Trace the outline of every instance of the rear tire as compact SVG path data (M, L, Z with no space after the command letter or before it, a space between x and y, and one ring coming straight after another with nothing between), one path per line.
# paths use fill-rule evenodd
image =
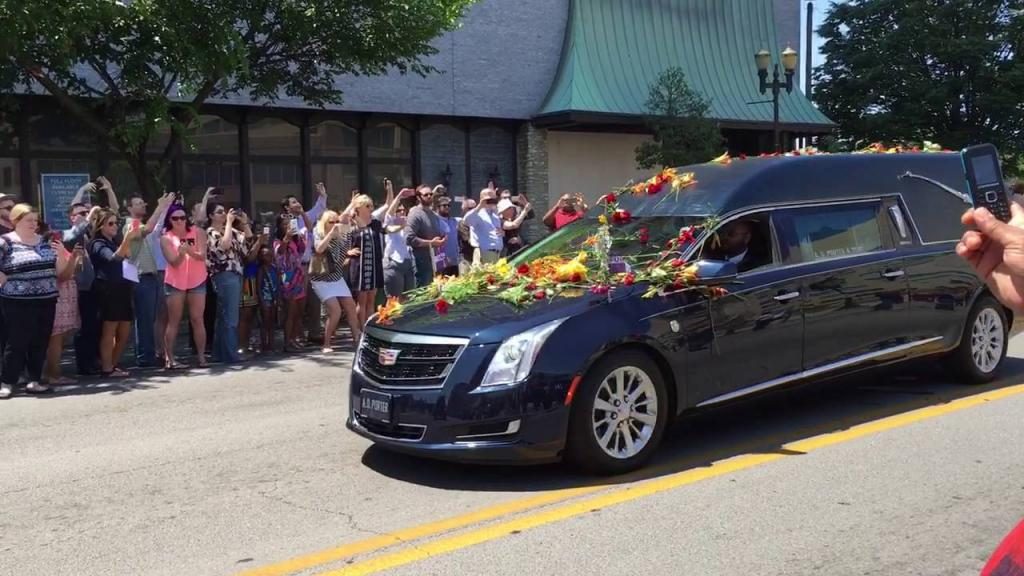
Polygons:
M982 384L994 380L1006 356L1008 347L1008 320L1004 309L995 299L986 295L979 298L968 316L959 347L949 357L950 366L961 382L968 384Z
M567 460L589 472L605 475L625 473L642 467L653 455L661 441L670 413L670 404L663 376L659 368L649 356L635 349L612 353L599 361L589 370L576 395L570 419L567 442Z

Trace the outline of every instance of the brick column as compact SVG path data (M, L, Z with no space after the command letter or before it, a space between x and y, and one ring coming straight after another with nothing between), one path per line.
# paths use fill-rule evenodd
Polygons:
M550 207L548 169L547 130L535 127L527 122L521 126L517 135L518 167L518 192L526 194L532 204L536 218L525 221L524 230L527 240L534 242L545 236L549 232L541 220Z

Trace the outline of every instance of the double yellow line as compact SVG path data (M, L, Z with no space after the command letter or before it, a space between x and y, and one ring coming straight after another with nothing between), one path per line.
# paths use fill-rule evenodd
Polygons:
M868 422L843 430L788 443L775 453L745 454L715 462L708 466L675 473L637 484L614 486L590 486L552 491L528 498L488 507L464 515L405 529L244 572L237 576L283 576L405 544L520 514L515 518L495 523L352 563L340 569L323 573L319 576L365 575L396 567L494 540L540 526L553 523L711 478L758 466L784 458L791 454L803 454L880 432L893 429L1019 394L1024 393L1024 384L1018 384Z

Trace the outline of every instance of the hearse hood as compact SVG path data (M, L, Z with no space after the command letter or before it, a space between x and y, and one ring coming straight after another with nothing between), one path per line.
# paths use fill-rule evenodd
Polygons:
M608 295L583 294L573 296L561 296L541 301L536 301L519 308L492 297L477 296L450 306L446 313L442 314L431 304L419 305L406 307L400 316L391 320L389 325L378 324L375 318L370 321L371 326L389 331L453 337L469 338L473 344L499 343L511 336L547 322L583 313L592 308L608 302Z

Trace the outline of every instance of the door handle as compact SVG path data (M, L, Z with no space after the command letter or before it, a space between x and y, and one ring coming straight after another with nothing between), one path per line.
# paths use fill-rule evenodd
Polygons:
M790 300L794 299L800 296L800 292L789 292L787 293L783 293L778 295L774 297L774 301L775 300L779 302L786 302Z
M882 277L889 279L893 279L903 277L906 273L902 270L892 270L890 271L886 271L881 274Z

